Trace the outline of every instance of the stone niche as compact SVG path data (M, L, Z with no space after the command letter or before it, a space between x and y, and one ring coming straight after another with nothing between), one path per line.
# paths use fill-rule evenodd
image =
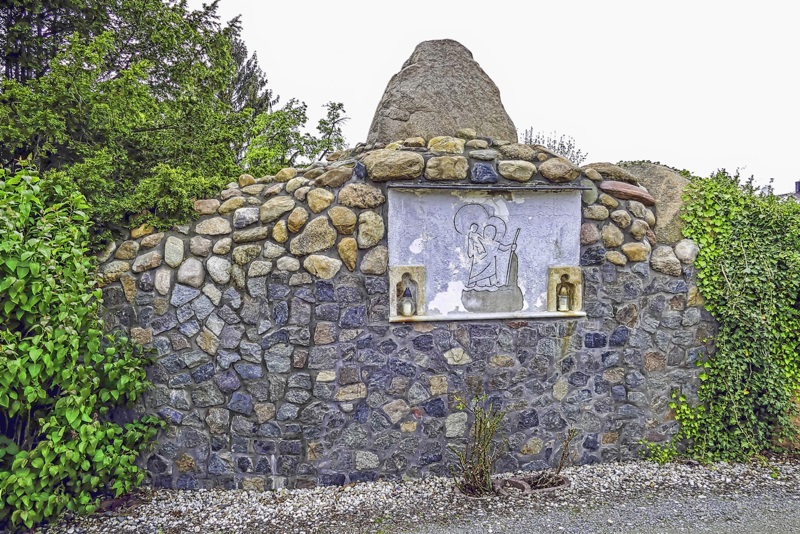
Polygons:
M391 294L399 298L407 284L417 298L415 314L411 317L401 316L395 299L390 306L390 321L421 321L540 317L570 315L583 316L580 307L581 298L575 298L569 312L557 312L549 294L549 274L552 268L568 266L570 277L576 282L573 293L581 292L579 261L580 251L581 190L566 188L556 191L544 191L534 188L509 190L489 187L481 189L453 187L446 189L430 189L410 187L389 188L388 196L390 287L398 289Z

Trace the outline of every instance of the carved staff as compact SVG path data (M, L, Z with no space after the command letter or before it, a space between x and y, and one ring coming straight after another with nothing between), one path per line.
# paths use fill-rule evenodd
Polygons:
M507 271L506 281L507 281L506 285L510 285L509 279L511 267L512 259L514 252L513 248L516 243L518 236L520 232L520 228L519 227L516 231L515 236L512 242L512 247L510 251L508 268Z

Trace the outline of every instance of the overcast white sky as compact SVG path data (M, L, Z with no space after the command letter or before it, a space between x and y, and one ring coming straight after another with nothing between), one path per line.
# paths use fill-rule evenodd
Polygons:
M462 43L499 87L504 105L517 128L571 135L592 162L648 159L706 175L721 167L755 178L760 185L774 178L776 192L789 192L800 177L794 154L800 149L800 60L800 34L792 2L767 0L761 2L685 0L665 2L621 1L494 1L416 2L220 0L220 11L223 21L242 14L243 37L250 51L254 50L274 92L284 102L293 97L306 102L314 125L327 101L342 101L350 119L344 129L349 145L365 140L374 111L389 80L422 40L450 38ZM203 0L189 0L190 7L199 7Z

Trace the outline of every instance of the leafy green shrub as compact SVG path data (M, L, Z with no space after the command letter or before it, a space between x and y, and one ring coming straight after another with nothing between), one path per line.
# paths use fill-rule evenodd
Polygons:
M800 204L770 195L761 195L751 180L742 186L737 177L720 170L708 179L693 178L685 190L684 235L699 244L700 251L695 263L698 289L706 300L705 308L719 321L719 332L715 340L716 351L697 363L702 367L698 392L699 402L690 404L685 392L676 392L671 405L681 426L675 441L686 443L688 455L701 461L740 460L759 454L784 438L791 439L795 431L790 419L796 410L792 400L800 391L800 299ZM660 451L655 457L663 462L678 453L672 445L672 451Z
M149 359L126 340L106 335L98 315L101 293L93 284L94 264L87 253L88 223L85 198L77 193L64 194L59 186L43 187L35 173L23 168L14 174L0 170L0 529L32 525L56 516L65 509L87 514L95 511L100 495L106 491L118 496L134 487L145 476L134 462L156 433L160 422L151 416L123 425L108 421L109 407L133 402L148 386L144 370Z

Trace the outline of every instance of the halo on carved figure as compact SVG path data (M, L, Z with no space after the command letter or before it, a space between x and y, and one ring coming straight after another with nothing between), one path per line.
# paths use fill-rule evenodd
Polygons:
M496 230L496 234L494 238L500 240L505 236L507 229L506 224L501 218L494 216L494 212L493 208L481 204L473 203L463 205L457 212L454 217L454 227L457 232L462 235L469 234L472 224L478 225L477 231L482 234L487 226L493 226Z

